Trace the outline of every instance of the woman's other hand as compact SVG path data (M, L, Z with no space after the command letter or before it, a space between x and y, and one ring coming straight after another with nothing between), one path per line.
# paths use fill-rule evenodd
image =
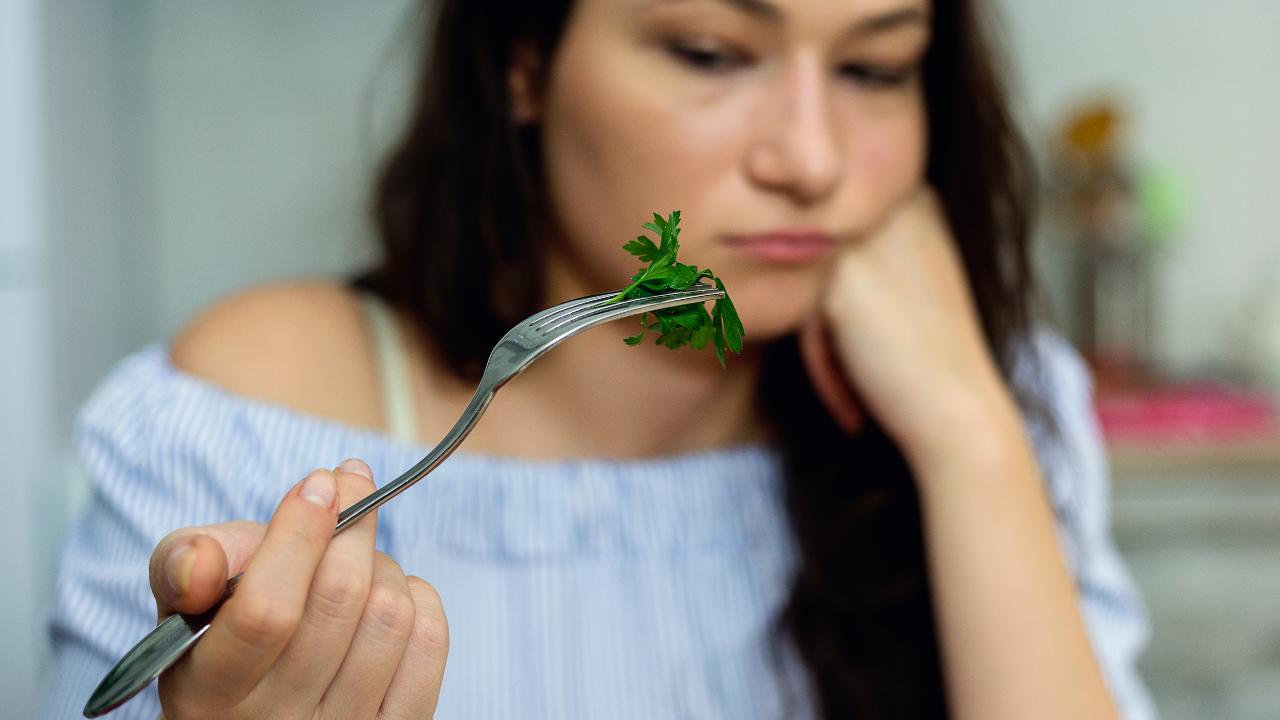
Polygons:
M932 461L973 440L976 432L991 422L1017 421L1016 406L986 345L967 278L939 201L932 190L924 186L900 203L876 230L841 253L834 266L817 317L800 332L801 353L818 393L837 422L849 432L858 431L864 407L896 441L913 464Z
M216 603L228 578L244 571L236 590L221 608L200 642L159 678L159 692L165 718L430 718L436 705L448 651L447 623L438 593L420 577L406 576L395 561L375 549L376 511L334 537L337 513L376 489L366 463L349 459L334 470L315 470L285 496L269 524L234 522L176 530L159 542L150 560L150 579L159 619L174 612L199 613Z

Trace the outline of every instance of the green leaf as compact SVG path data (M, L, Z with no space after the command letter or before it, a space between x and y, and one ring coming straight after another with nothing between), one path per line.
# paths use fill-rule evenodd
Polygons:
M647 312L640 315L641 332L636 335L624 338L625 343L632 346L639 345L643 340L645 335L649 328L648 327L647 317L648 313Z
M664 267L674 262L678 250L678 235L679 211L674 211L667 220L662 219L656 212L654 215L655 223L645 227L652 227L660 233L659 253L653 262L656 267Z
M657 268L652 268L642 275L641 283L655 290L659 290L666 289L667 285L676 277L678 270L672 266Z
M725 296L716 302L716 307L721 310L723 321L723 327L724 337L728 348L736 353L742 353L744 331L742 323L734 306L726 291ZM723 282L717 277L715 283L718 289L725 290Z
M687 328L691 330L695 330L705 324L708 324L710 319L705 309L702 305L688 305L670 309L666 315L679 326Z
M741 321L726 291L724 297L716 301L709 314L704 303L693 303L651 312L654 321L649 322L648 313L641 316L641 333L623 339L629 345L639 345L650 330L656 333L655 343L673 349L687 346L702 350L710 343L720 365L725 367L725 350L742 353L744 332ZM709 270L678 262L680 211L674 210L665 218L655 212L651 221L642 226L657 236L657 243L643 234L622 247L647 265L631 276L631 283L616 295L611 302L634 297L643 297L670 290L688 289L704 278L713 281L718 289L725 290L723 283Z
M672 349L676 349L684 345L689 343L691 333L689 329L681 327L677 327L658 338L658 343Z
M714 336L714 327L708 322L693 330L689 342L690 346L695 349L700 350L704 348L708 342L712 340Z
M658 255L658 247L648 237L641 235L634 240L628 243L623 246L624 250L635 256L643 262L652 262ZM635 276L637 277L644 272L642 271Z
M677 262L672 265L673 273L673 277L670 283L671 289L682 290L690 288L699 277L698 269L694 266L685 265Z
M658 321L661 332L665 334L673 332L678 327L672 318L663 313L654 313Z
M716 302L711 313L712 319L714 345L718 356L721 360L722 366L724 363L724 351L726 344L724 334L723 315L721 303Z

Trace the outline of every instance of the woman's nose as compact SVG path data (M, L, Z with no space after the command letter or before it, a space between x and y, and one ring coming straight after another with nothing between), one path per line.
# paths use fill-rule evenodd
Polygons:
M753 182L775 192L783 192L806 204L818 201L829 195L839 182L842 170L839 144L831 115L829 83L818 57L794 60L769 90L768 112L762 113L760 132L749 148L746 159L747 172Z

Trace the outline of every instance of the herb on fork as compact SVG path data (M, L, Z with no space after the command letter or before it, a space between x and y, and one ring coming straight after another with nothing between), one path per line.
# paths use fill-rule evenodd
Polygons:
M725 348L740 354L742 350L743 325L726 291L724 298L716 300L711 313L700 303L653 311L640 316L642 330L638 334L624 339L628 345L639 345L649 330L659 332L655 342L672 350L686 345L702 350L710 341L721 366L725 366ZM648 237L642 234L622 248L649 265L632 276L631 283L609 302L618 302L629 298L646 297L665 291L688 289L704 277L710 279L719 290L725 290L723 282L709 270L677 262L680 210L675 210L666 219L655 212L652 221L642 226L658 235L659 241L657 245ZM648 318L650 314L655 318L651 324Z

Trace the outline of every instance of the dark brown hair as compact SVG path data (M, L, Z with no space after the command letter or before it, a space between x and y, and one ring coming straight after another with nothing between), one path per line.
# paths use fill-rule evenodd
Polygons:
M546 222L536 133L512 123L505 75L516 42L531 42L546 58L556 49L572 3L567 0L507 4L474 0L439 1L413 112L405 135L389 156L372 199L383 251L382 263L354 281L355 286L379 293L417 321L443 364L461 377L475 378L495 340L512 324L538 308L542 251L539 228ZM925 548L915 481L899 450L872 419L856 438L843 434L825 413L808 381L793 337L768 347L759 398L781 435L786 469L786 508L799 553L794 586L778 626L793 638L809 672L820 709L826 718L945 717L946 701L925 561ZM1032 279L1027 254L1032 179L1027 158L1006 107L1001 85L973 0L939 0L933 4L933 36L922 68L930 134L927 178L939 194L968 273L987 342L1009 378L1015 345L1029 334Z

